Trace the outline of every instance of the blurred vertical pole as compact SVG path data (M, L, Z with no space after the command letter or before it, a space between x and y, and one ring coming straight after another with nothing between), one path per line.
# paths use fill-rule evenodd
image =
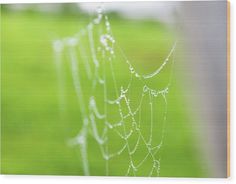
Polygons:
M180 20L183 28L181 32L185 49L182 58L184 60L183 67L183 76L188 80L186 83L186 92L190 101L194 101L192 105L192 110L197 118L196 124L193 125L199 139L199 145L203 150L207 163L202 163L203 168L210 171L209 177L227 177L227 89L227 8L227 1L191 1L189 2L182 2L180 14Z

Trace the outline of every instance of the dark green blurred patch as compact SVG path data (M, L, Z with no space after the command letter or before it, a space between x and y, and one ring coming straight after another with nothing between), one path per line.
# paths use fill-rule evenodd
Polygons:
M2 174L37 174L84 175L79 150L70 148L67 144L67 140L78 132L81 126L77 103L70 79L68 79L67 94L66 92L68 102L66 122L61 121L61 114L58 107L58 93L56 73L54 63L52 45L52 40L74 34L86 25L91 18L83 13L67 15L71 6L66 6L62 14L55 15L34 13L35 11L22 13L9 11L3 6L1 18L1 49L2 63L1 78L2 86L1 101L2 113L1 119L2 147ZM202 173L201 158L196 148L196 143L191 130L191 117L188 113L184 97L184 93L181 89L181 77L174 73L174 80L168 95L168 104L167 127L163 148L160 154L161 160L161 176L202 177L207 175ZM163 24L150 21L138 21L124 20L114 13L110 13L110 20L115 37L119 44L124 50L130 61L140 73L149 73L157 69L157 63L164 60L173 44L174 34ZM92 175L104 175L104 164L98 147L93 138L89 136L89 153L90 167ZM119 161L111 160L115 170L110 174L120 176L125 174L127 159L127 155L122 157ZM150 81L150 85L161 87L165 86L171 68L167 67L157 83ZM128 77L122 74L120 78L121 83ZM70 73L66 73L67 78L71 78ZM137 90L140 84L135 84ZM158 140L158 130L156 135Z

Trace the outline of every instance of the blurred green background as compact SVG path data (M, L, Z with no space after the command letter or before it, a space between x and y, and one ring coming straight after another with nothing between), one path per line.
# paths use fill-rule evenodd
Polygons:
M59 13L44 13L34 10L34 6L24 11L17 11L9 10L6 5L2 5L1 18L1 107L2 111L1 116L1 169L3 174L30 174L61 175L83 175L81 156L78 148L72 148L68 146L67 141L78 133L82 124L75 93L68 64L62 65L65 69L66 91L65 98L67 103L63 115L59 107L59 99L58 82L52 46L53 39L66 37L73 35L90 22L94 16L82 12L74 13L72 6L67 6ZM161 164L160 176L179 177L206 177L207 175L196 139L191 126L192 118L188 111L188 106L184 92L181 87L183 85L181 75L174 66L172 85L167 95L168 104L166 128L164 142L160 152ZM140 73L149 73L155 69L168 54L174 42L176 35L169 27L160 22L149 20L131 20L123 18L114 13L109 13L109 18L115 38L131 62ZM105 175L104 163L99 149L93 138L89 134L88 156L91 175ZM124 155L120 160L111 161L110 175L125 175L128 164L128 156ZM152 87L166 86L171 69L168 65L159 78L149 82ZM129 75L126 65L121 65L119 78L120 82L127 82ZM162 127L154 127L154 139L158 140ZM114 143L109 147L119 147L117 140L111 133L110 137L114 139ZM150 166L145 166L141 172L136 175L143 176ZM159 103L157 113L162 113L163 102ZM140 91L138 82L132 90ZM81 79L86 79L84 71L80 73ZM139 98L138 93L134 93L133 100ZM149 113L148 109L143 112L143 118ZM137 155L136 160L141 159L143 155ZM102 91L97 90L97 96L101 95ZM122 60L118 54L116 60ZM90 93L85 93L87 99ZM83 80L85 87L87 81ZM143 133L148 136L148 131ZM66 59L66 53L62 53ZM175 66L179 64L177 60ZM111 118L116 119L115 115Z

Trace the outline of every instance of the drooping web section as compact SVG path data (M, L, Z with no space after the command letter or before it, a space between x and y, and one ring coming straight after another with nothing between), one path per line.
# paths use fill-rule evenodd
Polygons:
M88 156L88 145L92 138L98 146L90 149L95 149L93 157L96 157L99 153L104 161L104 175L114 175L116 169L120 169L123 173L119 172L120 175L133 176L139 175L156 176L160 175L161 162L159 153L162 147L165 133L165 128L167 113L167 96L171 81L172 70L170 72L167 84L161 89L150 87L148 81L158 76L167 65L171 65L171 70L173 67L174 59L173 54L177 43L174 43L166 58L157 68L153 73L143 75L137 72L122 50L118 45L112 33L111 26L107 16L99 7L97 15L89 24L74 35L61 39L55 40L53 44L55 59L59 82L59 91L63 93L65 86L65 79L63 63L67 60L79 108L80 118L77 123L81 125L77 135L69 140L69 145L79 148L83 167L84 175L91 175L93 167ZM60 99L62 109L65 101L62 94ZM160 114L157 113L156 109L162 110ZM67 59L63 58L64 52ZM120 168L116 165L122 165ZM162 103L158 104L159 100Z

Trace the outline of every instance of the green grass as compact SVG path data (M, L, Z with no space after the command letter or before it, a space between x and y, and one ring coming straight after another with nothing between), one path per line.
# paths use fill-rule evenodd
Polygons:
M1 81L2 87L1 96L2 100L1 105L2 110L1 121L2 144L1 165L2 173L9 174L84 175L79 150L68 147L66 141L77 134L82 124L78 105L72 83L69 66L65 63L66 85L66 98L67 102L66 115L62 120L58 105L58 87L51 40L72 35L89 22L90 18L80 17L33 14L3 12L1 16L1 56L2 60L1 67ZM164 142L161 153L161 171L160 176L193 177L206 177L207 173L203 173L204 165L194 137L191 125L192 119L187 109L188 105L184 96L184 92L181 88L181 73L174 71L173 82L168 95L168 107L167 124ZM140 73L151 73L167 55L174 41L174 35L169 29L160 23L149 21L130 21L117 18L113 20L111 16L111 24L116 40L123 49L130 61ZM88 152L91 175L105 175L105 169L98 146L90 135ZM117 160L111 160L111 175L122 175L126 173L128 156L124 155ZM159 78L148 81L152 87L163 87L167 83L167 79L170 73L170 67L167 67ZM120 84L127 82L129 72L124 62L115 68ZM119 140L111 135L111 139L115 141L110 145L110 149L114 149L120 146ZM141 84L135 83L133 89L135 95L141 89ZM155 137L158 141L160 128L155 127ZM90 96L89 88L85 87L85 99ZM146 166L139 175L144 175L150 166ZM102 96L102 89L97 89L97 97ZM86 79L84 72L80 72L80 78ZM147 127L143 127L144 135L148 135ZM147 108L143 113L144 119L149 112ZM138 96L134 95L132 102L136 103ZM158 107L163 107L163 101L159 100ZM142 158L142 152L136 156L137 160ZM112 115L111 120L117 119L118 115ZM117 55L117 60L122 62L121 56ZM83 85L86 86L87 81L83 79ZM116 109L109 108L111 114ZM155 113L163 113L161 108ZM147 116L146 122L150 121ZM112 86L112 82L107 85ZM98 103L99 107L103 103Z

